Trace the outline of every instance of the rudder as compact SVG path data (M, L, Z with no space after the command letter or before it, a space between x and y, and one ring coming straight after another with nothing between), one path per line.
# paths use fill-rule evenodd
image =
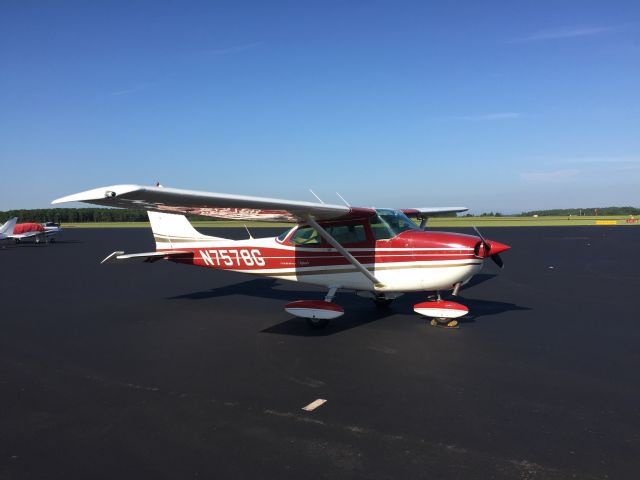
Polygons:
M5 235L11 235L17 222L18 217L15 217L11 218L0 227L0 234Z

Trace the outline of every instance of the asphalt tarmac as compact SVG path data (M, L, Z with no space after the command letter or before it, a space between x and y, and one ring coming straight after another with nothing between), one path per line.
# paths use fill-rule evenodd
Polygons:
M639 478L640 464L640 227L486 228L486 237L512 245L501 272L491 263L460 295L472 312L459 330L435 328L411 310L413 304L425 299L425 294L406 294L386 310L377 310L370 300L339 292L335 299L347 312L323 331L309 330L304 320L292 318L282 308L286 301L324 297L319 288L162 262L151 264L99 265L99 261L115 249L134 253L154 250L150 231L142 229L66 230L53 245L0 245L0 479L368 478L553 479ZM215 230L215 235L243 238L243 230ZM318 398L328 401L310 413L301 408ZM254 236L278 233L256 229Z

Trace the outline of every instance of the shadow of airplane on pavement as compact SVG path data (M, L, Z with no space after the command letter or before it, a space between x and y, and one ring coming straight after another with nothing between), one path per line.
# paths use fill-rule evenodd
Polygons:
M330 322L327 327L320 329L310 328L303 319L295 317L262 330L262 333L299 336L325 336L332 335L395 315L416 315L413 311L413 304L425 301L426 292L408 292L387 307L377 307L370 301L370 308L366 307L368 300L347 292L339 292L336 296L336 302L345 308L346 314L337 320ZM242 295L250 297L281 300L288 302L294 300L309 300L322 299L326 293L321 288L311 289L300 288L301 284L294 284L274 279L265 279L259 278L222 287L184 294L167 298L171 300L204 300L231 295ZM457 297L450 297L469 307L470 313L457 320L462 324L475 322L479 318L509 311L529 310L529 308L510 303ZM479 274L464 287L475 286L497 276L489 274ZM297 288L286 288L290 285Z

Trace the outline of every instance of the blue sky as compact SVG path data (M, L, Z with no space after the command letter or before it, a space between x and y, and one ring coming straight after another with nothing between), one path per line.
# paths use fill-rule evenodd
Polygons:
M47 207L53 198L95 187L120 183L152 184L159 179L165 186L313 201L309 187L327 202L337 203L336 190L353 204L400 207L466 205L474 211L518 212L538 208L608 205L640 205L640 3L632 1L430 2L329 1L325 2L158 2L43 2L7 0L0 5L0 210Z

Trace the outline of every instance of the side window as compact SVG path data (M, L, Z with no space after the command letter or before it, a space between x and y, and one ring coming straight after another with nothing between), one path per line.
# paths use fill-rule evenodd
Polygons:
M304 227L296 230L296 231L290 239L290 242L294 245L319 245L321 241L321 238L317 232L311 227Z
M395 236L395 234L388 224L376 214L372 217L370 221L371 229L375 239L378 240L389 239Z
M367 240L364 225L360 224L356 225L344 225L340 226L326 227L326 231L339 243L342 245L364 242Z

